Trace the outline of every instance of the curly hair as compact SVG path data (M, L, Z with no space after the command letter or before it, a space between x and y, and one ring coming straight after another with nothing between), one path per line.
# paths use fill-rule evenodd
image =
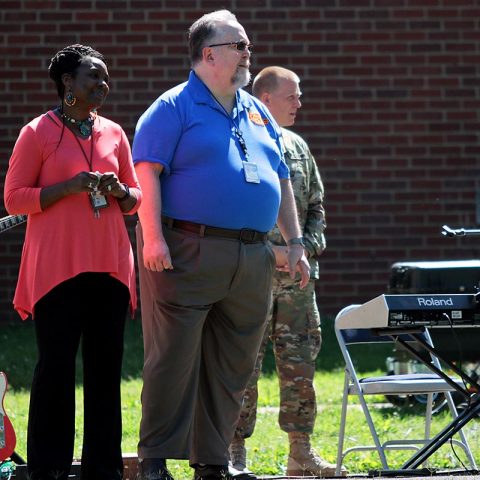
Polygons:
M58 52L52 58L48 70L50 78L54 81L57 89L58 95L62 100L65 90L62 80L62 75L67 73L74 77L77 69L85 57L93 57L101 60L106 64L104 56L90 46L86 46L79 44L74 44L64 48Z

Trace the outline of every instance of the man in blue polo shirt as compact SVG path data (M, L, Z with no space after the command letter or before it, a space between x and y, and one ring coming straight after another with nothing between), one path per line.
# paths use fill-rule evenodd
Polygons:
M275 255L265 237L276 222L288 246L288 264L292 278L300 270L302 288L309 282L309 266L305 256L287 167L283 159L280 129L262 103L240 89L249 83L251 46L244 29L230 12L221 10L203 16L189 28L189 41L192 69L188 81L162 94L139 119L133 145L133 157L144 196L137 235L145 358L144 362L140 438L138 450L141 480L173 480L166 466L166 459L189 459L196 480L233 478L228 471L228 449L240 411L243 392L254 367L268 312ZM240 478L256 478L252 473Z

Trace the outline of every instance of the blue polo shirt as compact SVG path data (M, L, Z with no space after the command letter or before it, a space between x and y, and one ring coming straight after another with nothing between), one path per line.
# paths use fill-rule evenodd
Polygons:
M169 217L217 227L236 229L247 228L267 232L275 225L280 202L280 187L279 178L285 179L289 178L288 168L283 159L280 130L265 106L259 100L242 90L237 91L235 106L231 116L215 100L206 86L192 70L187 82L179 85L161 95L145 112L138 121L133 144L133 163L144 161L163 164L164 169L161 176L162 213ZM248 154L248 160L257 165L260 183L248 183L245 178L243 163L245 155L235 131L236 127L241 131Z

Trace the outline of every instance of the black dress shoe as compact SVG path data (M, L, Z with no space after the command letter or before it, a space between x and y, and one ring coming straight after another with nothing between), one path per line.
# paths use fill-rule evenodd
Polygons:
M194 467L195 471L194 475L193 480L232 480L233 478L230 473L227 465L200 465L196 464Z
M166 466L166 462L164 459L152 458L145 458L139 462L139 469L137 477L137 480L175 480L171 474L168 470Z

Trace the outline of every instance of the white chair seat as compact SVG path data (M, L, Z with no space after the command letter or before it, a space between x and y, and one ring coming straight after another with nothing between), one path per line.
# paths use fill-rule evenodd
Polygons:
M435 374L414 374L394 375L390 375L375 377L367 377L358 380L364 395L382 394L389 394L393 395L406 394L421 394L454 391L454 387L449 384L442 378ZM358 395L359 391L354 384L350 384L348 391L349 395ZM461 379L457 378L451 378L459 385L463 385Z

